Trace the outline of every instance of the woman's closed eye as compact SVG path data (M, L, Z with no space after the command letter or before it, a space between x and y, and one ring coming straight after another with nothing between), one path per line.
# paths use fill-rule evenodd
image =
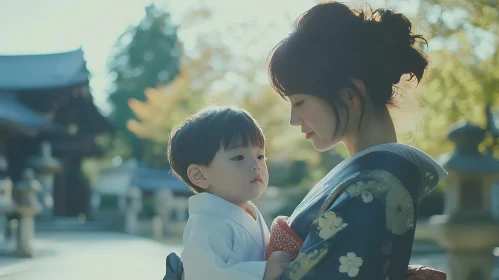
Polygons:
M297 108L298 107L304 103L304 100L301 101L292 103L292 106L293 108Z
M232 158L231 159L231 160L238 161L244 160L244 156L242 155L238 155Z

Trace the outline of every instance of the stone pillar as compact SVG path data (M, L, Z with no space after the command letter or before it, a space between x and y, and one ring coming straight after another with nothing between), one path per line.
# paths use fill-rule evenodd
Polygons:
M449 173L446 179L447 183L445 195L445 206L444 215L430 217L430 227L434 239L444 248L448 250L448 276L450 280L491 280L494 260L493 249L499 242L499 222L494 220L492 216L491 189L493 182L499 178L499 161L490 155L482 154L477 150L485 135L485 131L479 127L466 123L459 123L454 126L449 135L449 140L455 143L455 151L447 156L443 164Z
M37 199L37 193L42 190L42 186L35 178L34 171L31 169L25 169L22 180L17 184L16 189L18 193L18 199L17 210L19 214L18 236L17 241L17 246L15 254L20 257L26 257L28 258L33 257L33 250L32 243L34 236L35 223L34 216L42 210L42 206Z
M178 198L177 196L174 202L175 208L175 213L176 221L184 222L187 221L188 217L188 199L187 197L179 196Z
M497 220L499 220L499 182L495 182L495 183L493 186L491 198L492 208L492 213L493 217Z
M60 162L52 156L51 145L48 141L41 142L41 147L40 154L35 156L28 159L28 166L32 167L35 170L37 179L42 184L42 190L39 194L39 199L42 204L42 210L41 217L46 220L50 220L53 216L53 188L55 175L61 168Z
M93 219L95 219L98 215L101 203L101 194L95 190L94 189L91 193L90 201L91 217Z
M8 228L8 224L7 215L14 210L15 205L13 201L12 194L13 183L8 175L8 165L6 157L0 153L0 243L4 243L6 239L6 235Z
M131 187L127 192L126 200L125 221L125 232L131 234L137 234L139 229L139 215L142 210L142 193L140 189L136 187Z
M158 240L163 239L165 233L168 229L168 225L171 219L171 215L175 207L174 203L175 201L175 197L173 193L170 189L166 188L162 188L155 193L154 200L155 210L157 215L153 219L153 237Z

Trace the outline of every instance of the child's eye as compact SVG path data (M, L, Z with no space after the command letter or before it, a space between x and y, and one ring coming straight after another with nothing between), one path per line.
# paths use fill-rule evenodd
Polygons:
M245 156L240 155L236 156L230 159L236 161L240 161L244 159L244 157Z
M265 160L266 159L265 155L260 155L259 154L258 159L263 160Z

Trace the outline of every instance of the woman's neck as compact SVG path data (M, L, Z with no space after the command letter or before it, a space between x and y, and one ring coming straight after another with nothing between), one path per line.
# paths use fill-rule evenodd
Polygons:
M386 112L372 116L366 115L360 128L354 132L351 136L344 140L346 146L350 157L351 156L363 150L379 144L393 143L397 142L397 138L393 122L387 109Z

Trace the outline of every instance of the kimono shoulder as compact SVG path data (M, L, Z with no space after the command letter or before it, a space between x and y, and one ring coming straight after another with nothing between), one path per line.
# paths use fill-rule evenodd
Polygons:
M401 279L406 277L415 230L418 202L422 195L436 185L439 179L438 168L423 160L418 162L392 151L372 151L350 161L340 169L334 171L334 176L330 176L319 185L314 196L309 197L299 213L294 213L295 217L292 228L301 233L304 241L299 255L280 279Z

